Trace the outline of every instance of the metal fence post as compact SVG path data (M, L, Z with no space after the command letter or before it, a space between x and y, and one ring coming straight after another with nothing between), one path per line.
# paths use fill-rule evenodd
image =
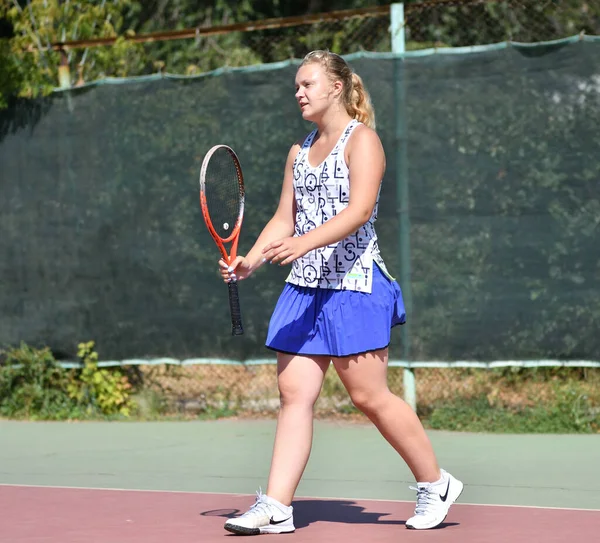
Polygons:
M68 59L68 55L64 49L60 49L60 62L58 70L59 84L59 88L64 89L70 88L71 86L70 68Z
M410 333L412 301L411 288L409 191L407 152L406 91L405 79L404 58L396 58L395 63L395 153L397 197L397 211L399 218L399 262L400 280L407 316L407 322L401 327L402 359L408 362L410 358ZM391 32L392 52L401 54L405 52L405 38L404 3L396 3L391 5ZM404 399L416 412L416 385L414 372L413 368L405 368L403 374Z

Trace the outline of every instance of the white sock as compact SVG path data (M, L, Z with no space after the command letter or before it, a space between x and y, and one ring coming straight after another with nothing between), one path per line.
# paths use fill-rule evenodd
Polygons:
M288 513L291 508L291 506L286 506L280 502L266 495L265 496L267 503L276 507L282 511Z
M418 485L423 486L429 486L427 485L434 486L441 485L447 482L447 476L444 471L441 471L441 478L438 480L434 482L421 482L417 483Z

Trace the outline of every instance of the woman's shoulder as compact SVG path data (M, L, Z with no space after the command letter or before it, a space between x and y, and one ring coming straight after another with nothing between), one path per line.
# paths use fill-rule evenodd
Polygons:
M316 130L314 130L309 133L294 142L290 149L290 154L296 155L305 145L309 139L313 139L316 132Z
M310 133L297 140L292 144L288 153L288 161L294 162L296 158L304 146L308 138L312 135L314 131Z
M366 139L370 138L379 140L379 137L375 129L371 128L365 124L361 122L357 122L353 130L352 135L353 139Z
M381 143L379 136L375 130L362 123L358 123L355 127L348 141L347 147L350 152L354 148L367 146L368 147L375 145L380 147Z
M315 128L297 141L296 144L297 144L301 147L303 147L306 145L308 140L310 140L314 139L317 134L318 130L318 129Z

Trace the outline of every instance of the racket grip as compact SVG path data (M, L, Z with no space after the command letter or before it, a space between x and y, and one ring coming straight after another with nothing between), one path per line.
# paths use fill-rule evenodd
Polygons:
M243 329L241 316L241 312L239 300L238 286L236 281L232 281L228 283L229 295L230 310L231 314L232 330L232 335L243 335Z

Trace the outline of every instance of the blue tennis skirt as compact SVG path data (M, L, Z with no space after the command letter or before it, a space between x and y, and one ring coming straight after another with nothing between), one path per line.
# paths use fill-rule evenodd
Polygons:
M405 323L406 317L402 293L398 283L384 274L374 262L373 267L373 284L371 293L346 290L332 290L319 288L303 287L286 283L277 303L270 321L266 343L267 348L283 353L309 355L326 355L334 357L346 357L384 348L389 345L392 327Z

